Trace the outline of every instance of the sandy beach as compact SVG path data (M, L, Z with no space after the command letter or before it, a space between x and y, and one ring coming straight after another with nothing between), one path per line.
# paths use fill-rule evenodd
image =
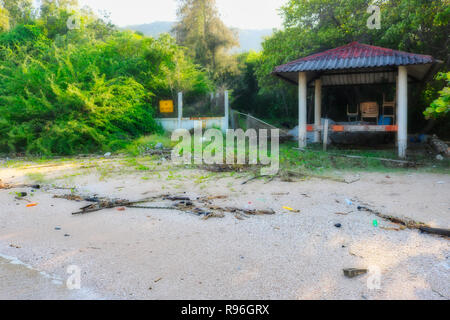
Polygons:
M248 178L227 173L215 174L200 170L163 168L157 172L130 172L117 170L107 176L99 169L86 169L66 164L50 167L32 163L25 168L11 167L0 169L0 180L9 183L32 183L37 174L46 173L41 189L33 191L25 187L0 191L0 297L6 299L356 299L450 299L450 247L448 239L421 233L417 230L397 230L398 226L368 212L358 211L357 206L364 205L389 215L413 219L435 227L450 228L450 177L446 175L419 173L412 171L403 174L361 173L347 178L357 181L349 184L320 179L309 179L292 182L257 180L242 185ZM259 215L238 219L231 213L225 213L225 217L205 220L198 216L181 211L125 208L122 212L114 208L77 216L71 214L90 203L54 198L71 192L79 195L138 200L150 195L172 194L192 198L222 195L213 202L217 206L253 209L274 209L275 215ZM81 269L81 290L66 289L67 268L74 265ZM343 268L366 268L377 271L351 279L343 275ZM380 287L373 289L368 283L378 276ZM17 200L15 192L27 192L28 196ZM101 168L109 167L109 163L102 163ZM168 205L163 201L156 205ZM31 202L37 206L27 207Z

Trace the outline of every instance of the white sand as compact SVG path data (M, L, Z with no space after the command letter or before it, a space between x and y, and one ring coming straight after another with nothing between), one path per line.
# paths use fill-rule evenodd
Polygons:
M0 261L0 298L23 299L33 298L42 299L59 297L63 299L102 298L135 299L450 299L450 244L448 240L410 230L388 231L373 226L374 215L356 210L357 204L367 204L387 214L412 218L439 227L450 228L450 176L412 173L400 174L363 174L360 181L348 184L316 179L291 183L276 180L266 184L263 180L241 185L243 180L226 174L207 177L211 173L191 170L168 172L152 175L147 172L114 174L101 181L96 170L85 170L83 175L70 176L80 171L67 166L54 168L0 169L0 178L5 182L24 182L26 172L45 172L47 178L66 175L65 180L56 179L53 184L78 186L80 193L137 200L146 196L169 193L184 194L194 197L208 195L228 195L228 199L215 201L217 205L256 208L273 208L277 213L273 216L257 216L240 221L229 214L223 219L202 220L198 217L177 211L132 209L121 212L114 209L78 216L70 215L86 203L52 198L54 194L63 194L69 191L49 189L37 191L30 201L38 203L36 207L26 209L26 202L15 200L12 192L30 189L0 190L0 254L15 257L39 272L44 272L65 282L68 265L78 265L82 271L82 291L77 294L52 290L52 286L24 273L23 266L12 266L4 259ZM368 274L350 280L343 276L342 268L377 267L381 270L381 290L370 290L367 286ZM302 213L289 213L282 206L300 209ZM396 226L378 219L380 226ZM348 207L345 199L351 199L354 204ZM335 228L335 223L342 223L342 228ZM339 211L349 215L336 215Z

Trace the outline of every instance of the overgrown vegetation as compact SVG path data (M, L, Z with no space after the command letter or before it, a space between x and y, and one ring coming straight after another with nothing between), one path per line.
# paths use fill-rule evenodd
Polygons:
M133 140L143 135L162 132L153 117L159 97L174 97L178 91L187 90L194 94L203 95L210 91L211 84L205 72L188 58L184 49L178 46L169 35L154 39L127 32L119 32L110 24L87 11L79 11L70 7L77 1L44 1L39 12L32 16L17 13L18 21L10 17L9 24L15 26L11 30L0 34L0 152L49 155L54 154L64 155L110 151L122 149ZM79 28L69 29L67 21L72 16L79 20ZM3 0L12 7L14 1Z
M450 126L448 119L448 87L450 8L447 0L326 0L290 0L280 10L284 23L283 28L264 41L262 51L231 55L229 50L237 45L236 34L222 22L214 0L179 0L178 22L173 30L175 37L164 35L156 39L129 32L120 32L106 17L98 17L88 8L78 9L77 0L41 0L39 8L34 8L32 0L0 0L0 153L38 155L65 155L122 150L138 150L147 138L141 137L163 133L154 120L159 99L175 99L179 91L185 92L186 112L192 115L205 116L204 106L213 114L213 107L204 102L211 91L230 88L232 108L265 119L277 126L292 127L297 124L297 88L271 76L274 67L300 57L356 41L417 53L431 54L444 62L441 76L429 85L418 84L411 90L410 107L410 131L423 133L433 127L426 127L424 112L434 126L434 132L443 138L449 138ZM393 87L372 86L368 88L324 88L323 114L339 122L350 99L374 99ZM370 30L366 27L369 3L380 6L382 15L381 29ZM311 91L309 105L313 104Z
M450 65L449 43L450 23L450 8L448 0L353 0L349 1L333 0L289 0L280 10L284 23L282 30L278 30L264 42L261 54L247 59L244 55L241 59L239 81L234 82L235 99L232 106L272 122L278 118L285 118L285 123L291 127L296 125L297 113L297 92L296 87L271 76L274 67L305 56L347 44L353 41L421 54L428 54L444 62L441 71L448 72ZM410 128L412 132L424 132L434 126L434 132L445 138L450 138L450 123L448 115L432 122L428 127L423 112L439 95L443 81L435 81L428 84L414 84L410 90L411 96L409 100L410 118ZM382 93L393 90L392 86L373 86L365 89L357 87L324 88L323 108L324 114L336 121L345 120L347 104L358 103L352 99L380 99ZM371 3L381 8L381 29L369 29L366 25L370 14L366 11ZM308 92L308 105L313 105L313 90ZM253 97L251 103L242 97ZM257 91L257 99L253 98Z
M446 73L439 73L437 77L436 76L437 80L442 80L445 82L445 86L443 90L439 91L440 97L432 102L431 106L427 109L424 113L427 118L437 118L446 116L450 111L450 72Z

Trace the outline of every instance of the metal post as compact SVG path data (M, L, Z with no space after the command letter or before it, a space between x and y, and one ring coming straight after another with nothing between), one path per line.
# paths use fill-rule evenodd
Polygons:
M180 129L182 128L182 124L183 106L183 94L184 93L180 92L178 94L178 128Z
M225 132L229 129L229 92L227 89L224 94L225 96L225 104L224 102L225 108L225 127L223 128Z
M322 92L322 84L320 79L319 79L315 81L315 140L314 138L315 143L320 143L320 136L321 136L320 132L318 128L321 124L321 106L322 96L321 98Z
M327 151L328 143L329 125L329 120L328 117L325 121L323 131L323 150L324 152Z

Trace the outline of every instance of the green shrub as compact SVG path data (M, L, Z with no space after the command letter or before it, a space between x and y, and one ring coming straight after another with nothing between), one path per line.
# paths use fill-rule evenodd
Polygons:
M114 32L103 41L84 38L82 34L70 33L54 41L48 39L38 26L19 26L7 33L0 34L0 152L6 153L23 152L29 154L49 155L58 154L67 155L82 153L113 151L125 148L130 142L141 136L163 132L153 117L159 96L174 95L179 90L188 90L202 94L208 91L211 85L204 72L187 59L183 49L177 46L172 38L166 36L159 39L148 38L125 32Z

